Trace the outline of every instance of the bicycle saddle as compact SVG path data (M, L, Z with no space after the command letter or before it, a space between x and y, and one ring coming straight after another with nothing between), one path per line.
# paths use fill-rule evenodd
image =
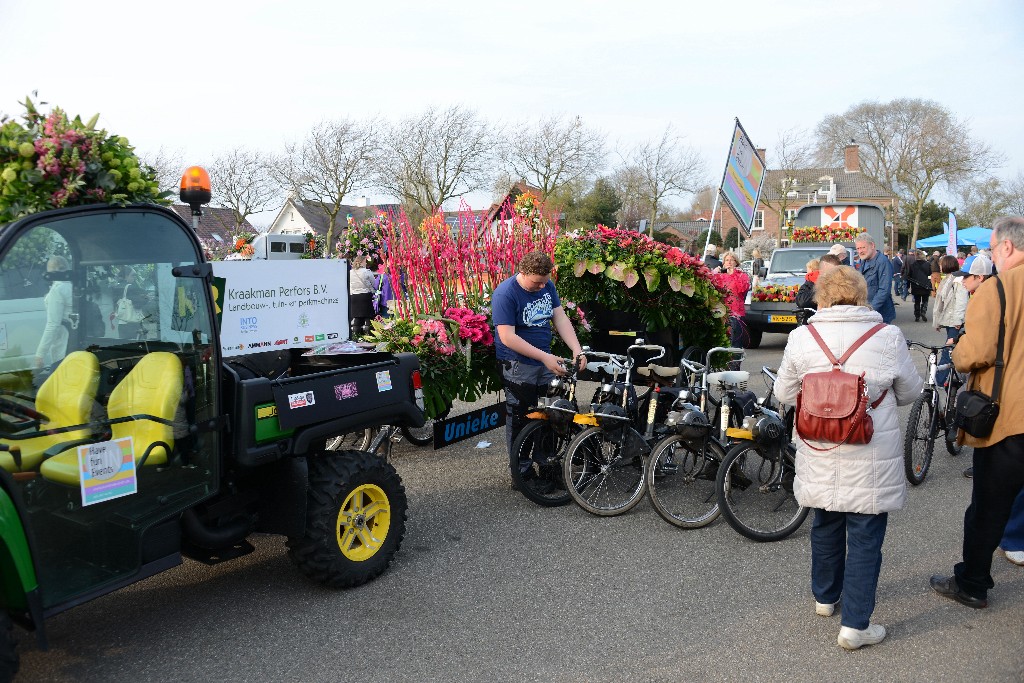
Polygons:
M680 367L670 366L647 365L649 366L636 368L636 372L643 377L649 377L654 376L666 379L674 379L680 372Z
M718 384L738 385L749 381L750 373L747 371L723 371L711 373L707 376L709 384L713 385Z

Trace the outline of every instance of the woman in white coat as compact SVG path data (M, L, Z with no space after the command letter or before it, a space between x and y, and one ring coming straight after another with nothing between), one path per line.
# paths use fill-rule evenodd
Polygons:
M904 335L898 327L889 325L872 335L846 362L843 371L864 376L872 404L886 391L878 407L870 412L875 430L870 444L856 445L813 442L810 447L799 436L794 491L800 505L815 509L811 533L812 555L812 587L818 615L831 616L842 598L839 644L848 650L880 642L886 636L884 627L870 622L881 564L888 512L902 508L907 498L901 448L902 440L897 406L911 403L921 392L923 382L909 354ZM815 286L818 311L809 321L836 358L840 358L854 342L883 319L867 305L867 287L864 278L850 266L839 266L822 275ZM774 392L779 401L793 406L805 374L829 371L832 365L807 328L801 327L790 333Z
M64 358L69 335L64 323L67 321L72 310L72 287L69 279L55 279L43 300L46 313L46 322L35 355L34 362L36 368L49 367L58 363ZM63 256L54 255L47 261L47 272L51 274L57 272L65 272L69 270L69 263Z

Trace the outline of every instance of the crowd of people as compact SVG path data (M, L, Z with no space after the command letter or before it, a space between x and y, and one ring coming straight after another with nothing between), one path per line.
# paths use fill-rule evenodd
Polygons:
M964 517L963 554L950 575L934 575L929 582L936 593L973 608L987 607L987 592L995 586L991 576L993 553L1001 546L1008 560L1024 567L1024 403L992 396L997 366L1005 373L1003 387L1016 387L1016 378L1024 379L1024 324L1013 314L1024 306L1024 218L1014 217L995 221L989 247L967 256L879 251L873 238L865 232L855 237L856 260L841 244L807 265L807 281L798 295L818 311L789 336L774 393L783 404L794 405L805 374L834 367L821 343L837 358L854 348L843 369L863 377L871 403L874 432L868 443L815 444L797 436L798 451L794 493L800 505L814 509L811 537L811 586L816 614L827 617L841 611L838 645L851 650L881 642L887 636L884 626L871 621L882 563L882 550L889 514L904 507L907 498L898 407L912 403L922 390L922 380L911 358L903 332L894 325L896 298L915 297L915 321L927 321L929 299L934 298L932 323L946 334L955 370L969 374L968 388L993 397L1000 407L992 433L982 439L959 430L958 441L973 447L972 496ZM567 361L549 353L553 327L576 355L581 349L550 280L551 262L542 254L532 254L520 263L519 273L495 290L493 304L499 362L509 402L508 444L524 422L523 412L549 377L564 373ZM751 284L732 251L721 255L710 245L704 259L719 284L729 291L730 331L735 345L742 330L742 301ZM1000 340L993 321L1004 320L1005 338Z

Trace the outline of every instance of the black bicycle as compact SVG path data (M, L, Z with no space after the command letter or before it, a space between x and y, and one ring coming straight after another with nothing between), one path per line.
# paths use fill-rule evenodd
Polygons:
M940 430L945 434L944 442L949 453L954 456L959 455L963 447L956 443L955 411L956 395L965 382L965 375L956 371L952 363L938 364L938 358L943 349L952 349L952 346L931 346L907 339L908 348L917 347L927 353L928 365L927 379L921 394L911 407L904 443L904 462L906 477L911 484L916 486L922 483L927 475L932 459L936 438ZM944 386L937 386L937 372L949 369L948 379Z

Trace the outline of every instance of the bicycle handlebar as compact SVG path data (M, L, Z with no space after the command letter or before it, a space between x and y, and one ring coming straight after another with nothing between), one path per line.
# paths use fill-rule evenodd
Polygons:
M932 346L908 339L906 341L908 349L916 346L922 349L938 353L947 348L951 348L956 345L956 340L954 340L954 344L948 345Z

